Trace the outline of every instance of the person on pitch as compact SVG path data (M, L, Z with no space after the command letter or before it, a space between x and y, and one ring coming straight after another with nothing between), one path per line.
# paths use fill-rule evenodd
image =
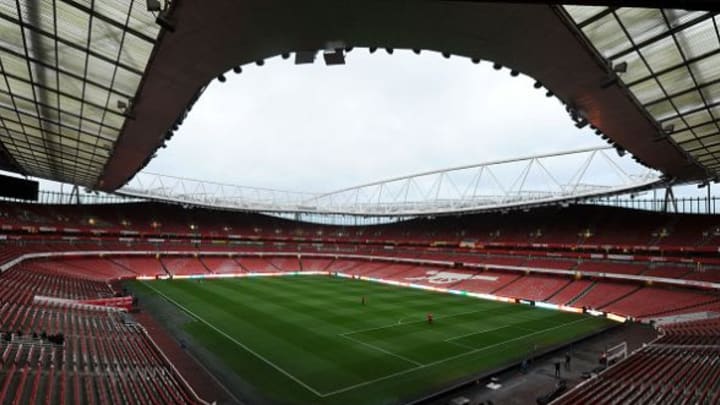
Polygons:
M362 296L361 299L361 304L364 305L366 304L366 300L365 296Z
M427 320L428 324L432 324L433 322L433 315L432 313L428 313L427 316Z

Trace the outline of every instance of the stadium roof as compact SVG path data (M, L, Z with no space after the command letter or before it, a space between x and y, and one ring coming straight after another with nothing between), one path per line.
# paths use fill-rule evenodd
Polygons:
M626 64L625 72L619 73L619 77L642 107L662 129L658 137L658 142L668 137L712 176L717 176L720 171L720 33L718 29L718 18L715 12L632 8L614 9L607 7L586 7L568 6L567 10L577 27L590 41L595 49L613 66Z
M441 215L529 208L546 205L568 204L611 195L641 192L664 183L657 172L635 165L627 171L622 158L612 148L605 146L499 160L407 175L322 193L313 193L242 186L141 172L115 193L131 197L187 205L253 212L394 217L411 217L419 215Z
M128 0L105 2L70 0L18 1L0 1L0 168L34 176L73 183L111 191L123 185L149 162L157 148L166 143L209 81L231 68L280 54L352 47L426 49L492 61L532 76L566 104L578 123L586 120L646 164L682 181L715 178L720 170L720 62L720 42L715 11L607 8L611 6L648 4L640 1L574 1L595 6L549 6L538 1L481 2L469 1L431 1L409 4L401 1L275 1L201 1L173 0L159 18L147 10L145 1ZM717 2L705 0L659 1L660 6L718 10Z
M92 186L96 184L111 155L128 117L120 106L129 104L136 94L160 30L145 7L145 2L129 0L95 2L63 0L59 1L0 1L0 68L2 75L0 82L0 161L4 168L39 177Z

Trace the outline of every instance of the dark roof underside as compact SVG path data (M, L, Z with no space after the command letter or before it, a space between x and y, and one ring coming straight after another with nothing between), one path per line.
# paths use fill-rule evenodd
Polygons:
M639 160L678 180L700 180L715 177L720 169L720 41L715 12L585 6L549 6L538 2L438 1L412 2L381 0L330 1L262 0L173 1L165 20L175 31L161 30L143 0L88 1L72 0L0 1L0 169L107 190L119 188L146 165L210 80L235 66L298 50L319 50L331 47L384 47L432 50L493 61L532 76L622 147L633 153ZM667 1L661 4L711 9L715 3L704 0ZM629 67L616 78L612 68L625 61ZM589 1L585 3L618 4L622 1Z

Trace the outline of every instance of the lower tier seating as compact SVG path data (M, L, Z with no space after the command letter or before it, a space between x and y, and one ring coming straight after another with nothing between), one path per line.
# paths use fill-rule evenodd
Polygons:
M70 301L42 303L32 299L37 295L74 300L114 296L114 292L107 283L79 278L67 274L67 268L59 265L54 272L48 264L37 266L31 262L16 267L0 275L0 404L192 404L201 402L141 326L125 313L112 308L87 307Z
M720 404L720 318L711 318L662 326L659 330L664 334L658 340L634 353L626 359L602 372L598 376L575 388L553 403L558 405L577 404Z

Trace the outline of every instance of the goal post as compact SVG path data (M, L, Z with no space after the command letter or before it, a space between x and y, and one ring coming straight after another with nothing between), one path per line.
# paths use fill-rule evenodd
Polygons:
M607 363L610 364L614 363L618 361L623 360L627 357L627 344L625 341L618 344L607 349L606 352Z

